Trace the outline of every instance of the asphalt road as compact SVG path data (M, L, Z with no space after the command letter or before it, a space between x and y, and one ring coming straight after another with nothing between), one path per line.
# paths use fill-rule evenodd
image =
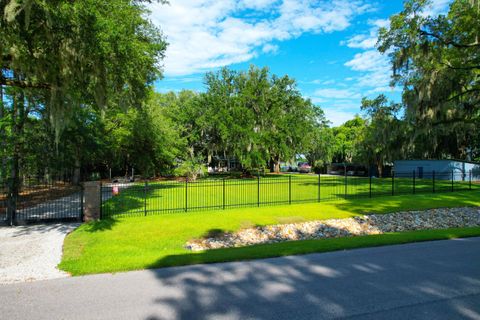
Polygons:
M329 319L336 318L371 319L480 319L480 238L464 239L413 244L244 262L171 268L145 271L77 277L0 286L0 319L19 319Z

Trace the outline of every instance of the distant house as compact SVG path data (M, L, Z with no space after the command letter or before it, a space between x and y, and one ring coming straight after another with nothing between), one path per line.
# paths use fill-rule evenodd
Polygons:
M219 173L235 171L241 171L242 167L240 163L235 157L231 157L213 156L208 166L208 172L211 173Z
M477 180L480 178L480 163L457 160L398 160L394 162L394 172L397 174L407 174L415 172L416 177L421 178L432 178L433 174L435 174L436 179L447 180L452 179L452 172L453 174L453 179L459 181L463 180L464 181L470 179L470 172L472 172L472 179Z

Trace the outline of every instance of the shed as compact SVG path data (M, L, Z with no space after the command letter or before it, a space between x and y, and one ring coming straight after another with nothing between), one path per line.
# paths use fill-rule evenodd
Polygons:
M395 174L414 174L419 178L425 178L430 179L434 174L436 179L451 180L453 175L453 180L462 181L470 179L470 173L473 180L478 180L480 177L480 163L458 160L447 160L400 160L394 161L394 168Z

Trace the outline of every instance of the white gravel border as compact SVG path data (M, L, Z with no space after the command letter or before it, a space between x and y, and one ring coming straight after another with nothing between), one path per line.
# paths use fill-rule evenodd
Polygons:
M52 224L8 227L0 227L0 284L51 279L65 277L69 274L59 270L57 267L61 260L63 248L63 243L65 236L79 226L79 223Z
M205 238L189 240L184 248L194 251L199 251L213 249L239 247L260 244L300 240L333 238L380 234L388 232L398 232L431 229L443 229L480 226L480 207L462 207L458 208L439 208L420 211L405 211L387 214L375 214L359 216L350 218L321 220L290 224L270 225L244 229L234 232L225 232Z

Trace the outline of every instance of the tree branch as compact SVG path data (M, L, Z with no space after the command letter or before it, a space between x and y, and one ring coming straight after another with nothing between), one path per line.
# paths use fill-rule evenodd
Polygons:
M456 67L452 65L449 63L440 62L440 64L444 65L449 68L451 69L458 70L469 70L480 69L480 65L467 66L461 67Z
M23 88L31 88L46 89L50 89L51 85L47 83L39 83L27 81L26 80L10 79L0 76L0 85Z
M444 124L462 123L467 124L472 124L480 122L480 119L476 118L464 119L466 118L453 118L451 119L438 121L432 122L432 126L436 126Z
M480 92L480 88L473 88L461 92L453 96L448 99L447 100L447 101L451 101L456 99L466 94L474 92Z
M447 40L443 38L439 35L423 30L420 29L419 31L421 35L434 37L435 38L441 42L447 45L451 45L457 48L467 48L480 47L480 42L476 41L470 44L464 44L456 42L451 40Z

